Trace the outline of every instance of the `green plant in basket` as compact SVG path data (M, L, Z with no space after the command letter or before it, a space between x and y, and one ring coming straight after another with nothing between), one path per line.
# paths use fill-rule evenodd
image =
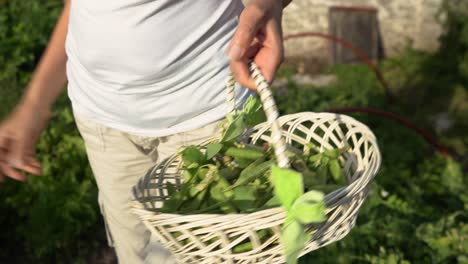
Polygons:
M183 184L178 188L168 183L169 196L160 211L167 213L190 214L227 214L250 213L265 209L281 206L285 209L287 216L282 231L282 242L284 247L287 263L295 263L305 244L310 238L306 231L309 225L325 220L325 205L323 192L345 182L339 160L340 155L347 151L347 148L322 151L312 144L308 144L305 152L289 145L287 153L291 161L291 169L277 167L273 148L270 144L257 145L249 142L249 130L266 119L261 104L257 96L251 96L244 105L244 108L228 116L221 139L204 146L188 146L179 152L183 162ZM234 254L252 250L251 242L247 241L233 248ZM269 236L269 230L260 230L257 235L262 239Z

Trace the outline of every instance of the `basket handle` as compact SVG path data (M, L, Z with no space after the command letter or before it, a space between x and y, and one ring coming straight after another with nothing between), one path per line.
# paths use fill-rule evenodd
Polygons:
M252 61L249 66L251 75L255 82L260 99L267 118L267 122L271 127L271 142L272 142L279 167L284 168L289 168L289 159L286 154L286 144L281 134L281 127L278 120L279 115L276 104L268 84L257 65ZM235 84L236 82L234 78L231 74L227 83L227 95L229 112L233 112L235 108Z

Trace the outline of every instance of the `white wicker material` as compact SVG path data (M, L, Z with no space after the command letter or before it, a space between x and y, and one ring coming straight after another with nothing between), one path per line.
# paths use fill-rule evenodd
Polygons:
M170 182L180 186L182 177L180 169L182 165L180 157L174 155L151 169L138 183L134 188L133 210L163 245L174 253L180 263L204 263L208 264L221 263L262 263L267 264L284 263L283 248L280 242L281 225L284 221L285 213L282 208L275 208L248 214L231 214L227 215L209 214L184 215L157 213L163 202L167 197L166 183ZM281 166L288 167L287 158L283 153L288 143L305 150L308 143L312 142L322 150L350 146L350 151L343 154L340 159L348 185L326 195L327 220L319 225L310 225L308 231L312 236L302 255L343 238L354 226L359 208L367 196L373 179L379 169L381 158L375 137L368 127L348 116L328 113L315 113L307 112L284 116L277 118L277 110L266 83L258 70L253 66L252 70L269 122L257 125L250 136L252 143L260 143L267 142L275 146L275 154ZM236 254L231 251L237 245L245 243L246 239L250 241L253 247L251 251ZM257 232L265 229L269 230L271 235L260 240Z

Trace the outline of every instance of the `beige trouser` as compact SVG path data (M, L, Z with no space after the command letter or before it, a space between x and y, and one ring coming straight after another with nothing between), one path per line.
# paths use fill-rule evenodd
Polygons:
M145 263L164 264L175 263L174 259L169 252L160 246L137 216L132 213L130 205L132 198L131 189L149 168L175 152L182 146L201 143L213 135L219 132L219 121L198 129L165 137L144 137L132 135L101 125L81 117L75 113L75 119L79 130L85 142L88 158L99 189L99 202L108 233L109 244L115 247L120 264L134 264Z

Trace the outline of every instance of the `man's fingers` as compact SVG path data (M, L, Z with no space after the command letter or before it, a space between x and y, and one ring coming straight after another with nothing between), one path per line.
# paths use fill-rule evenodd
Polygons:
M4 133L3 133L1 134L0 135L0 158L1 158L2 153L6 151L8 149L8 145L10 140L8 136Z
M262 44L260 42L256 41L254 41L254 42L247 50L245 56L245 58L250 60L256 56L261 48L262 48Z
M36 175L41 175L42 173L41 164L33 158L31 157L29 158L27 158L25 164L20 168L18 169L21 169L29 173Z
M235 33L232 41L229 47L228 52L230 59L235 61L242 60L245 56L248 49L251 45L256 36L258 31L264 25L265 21L265 12L256 6L247 6L240 15L238 28Z
M5 175L14 179L21 181L26 181L26 176L17 170L8 165L4 163L0 163L0 172Z
M42 164L33 157L30 157L26 159L27 163L31 166L38 168L41 168Z
M229 50L230 62L231 69L237 82L245 87L256 90L254 82L251 77L247 62L253 60L259 67L267 82L271 83L273 80L279 67L283 60L283 48L281 27L279 22L265 15L261 8L255 5L248 5L242 14L239 23L239 28L234 37Z
M19 137L23 140L15 140L10 146L9 152L10 150L8 162L13 166L17 168L21 168L25 167L27 163L27 159L34 156L34 150L33 143L30 138L23 137Z
M284 59L284 50L282 36L281 26L275 20L269 20L266 26L266 32L267 38L264 43L268 47L263 51L266 54L259 54L262 58L262 67L263 73L268 82L270 83L273 81L277 71Z
M0 136L0 175L3 175L1 180L5 180L5 176L6 176L22 181L26 180L26 176L18 170L22 170L32 174L39 175L42 173L41 169L41 165L34 157L34 149L32 143L33 139L25 137L17 137L20 138L25 138L25 140L15 140L10 137L3 132Z
M2 170L8 170L3 173L13 178L24 178L21 173L14 169L13 168L26 171L26 172L37 175L41 175L41 165L34 157L33 147L30 140L16 141L12 141L10 140L5 148L0 148L0 162L4 163Z
M1 135L0 133L0 165L3 163L4 165L6 162L8 150L8 141L9 143L8 137L4 134L6 133L2 133ZM0 179L0 183L5 181L6 179L5 174L3 171L2 167L0 166Z
M259 68L266 81L271 84L272 83L274 79L278 69L282 62L282 58L278 51L273 51L269 48L263 48L263 49L259 51L259 52L255 58L255 61Z
M31 165L25 165L21 168L18 169L21 169L29 173L39 176L42 174L41 168L36 167Z
M34 154L31 147L27 147L26 145L15 146L14 152L9 156L7 162L13 167L23 170L32 174L39 175L41 174L41 164L34 158Z
M272 83L275 77L276 73L284 58L284 49L283 47L281 30L277 23L271 19L266 25L265 32L266 33L265 38L259 39L261 43L262 47L255 56L254 60L259 67L263 75L268 83Z
M21 180L24 176L23 174L18 172L16 169L24 170L29 173L37 175L41 175L42 173L41 163L39 162L32 156L28 157L22 158L22 161L15 159L10 158L5 151L0 151L1 156L0 159L0 165L2 165L0 168L0 175L7 175L13 178Z
M235 78L238 83L244 87L254 90L256 90L254 81L251 76L249 67L249 63L252 59L258 52L261 48L261 43L256 42L248 48L246 52L243 60L239 61L230 61L231 71Z
M250 75L250 71L248 67L248 60L243 60L245 61L231 61L230 64L231 71L234 77L239 84L244 87L254 90L256 89L254 81Z

